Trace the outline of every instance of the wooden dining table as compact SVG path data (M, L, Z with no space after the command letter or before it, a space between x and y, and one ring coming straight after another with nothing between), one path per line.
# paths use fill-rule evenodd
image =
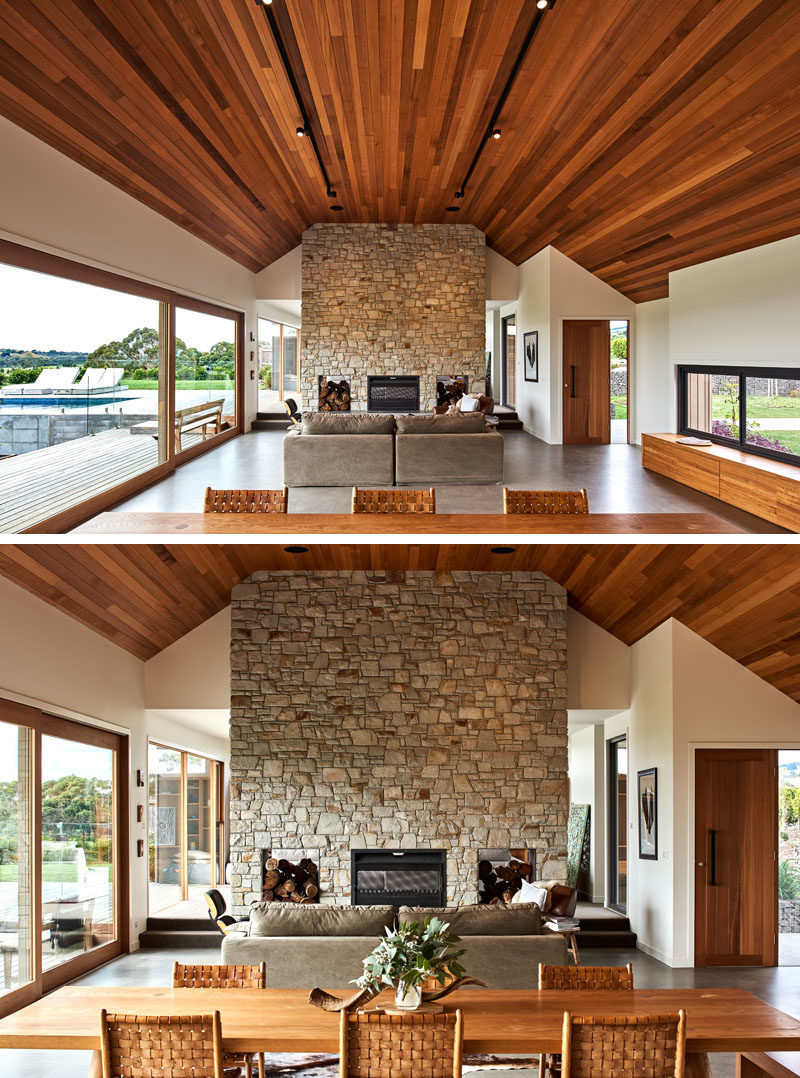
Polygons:
M800 1051L800 1022L741 989L662 989L555 991L461 989L445 999L447 1009L459 1007L463 1011L465 1052L486 1054L560 1052L563 1013L606 1015L640 1015L677 1012L680 1007L687 1011L687 1074L692 1078L709 1074L706 1052ZM91 1078L100 1074L100 1009L115 1013L165 1016L220 1013L224 1049L236 1053L338 1053L338 1015L309 1006L307 990L251 989L179 989L153 987L94 986L62 988L0 1020L0 1048L26 1049L93 1050Z
M155 512L119 511L103 513L76 528L76 532L102 534L203 534L240 535L269 534L448 534L457 535L488 534L499 536L506 534L678 534L704 534L741 533L743 529L711 513L651 513L629 514L607 513L539 515L497 514L426 514L233 513Z

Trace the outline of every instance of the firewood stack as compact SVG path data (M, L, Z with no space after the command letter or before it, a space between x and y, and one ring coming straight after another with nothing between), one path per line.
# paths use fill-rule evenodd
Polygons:
M502 902L509 903L517 892L521 889L522 881L530 882L532 870L532 866L527 863L513 858L505 865L495 865L489 860L480 860L478 866L478 872L480 884L479 897L481 903L496 905Z
M290 902L301 904L310 904L318 902L319 887L317 866L311 859L303 857L296 865L285 859L270 858L266 860L262 896L263 901Z
M320 378L319 389L319 411L350 411L350 384L345 380L336 382Z

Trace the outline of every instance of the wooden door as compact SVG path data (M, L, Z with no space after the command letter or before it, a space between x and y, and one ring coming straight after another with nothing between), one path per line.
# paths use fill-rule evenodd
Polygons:
M611 432L610 421L610 326L608 321L564 321L563 331L563 444L609 444Z
M516 317L512 315L502 319L502 353L503 367L502 388L503 404L508 407L516 408Z
M695 966L738 965L769 966L777 964L777 750L727 750L696 750L695 901Z

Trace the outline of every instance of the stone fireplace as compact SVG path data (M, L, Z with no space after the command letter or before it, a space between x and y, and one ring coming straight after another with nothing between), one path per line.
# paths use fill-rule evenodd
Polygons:
M478 851L532 851L539 877L565 879L567 814L566 592L543 574L522 572L258 572L234 588L232 599L231 678L231 847L233 906L240 917L261 897L264 850L319 850L319 901L344 906L352 898L351 852L439 850L445 860L446 903L478 902Z
M304 408L316 409L319 377L349 382L352 411L367 411L368 375L420 377L418 408L430 412L436 401L436 380L443 370L463 372L476 387L485 379L486 244L484 234L470 225L317 224L304 231L302 249L302 334L301 385Z
M419 379L416 375L404 376L371 376L367 378L368 384L367 409L370 412L388 412L403 413L419 411Z

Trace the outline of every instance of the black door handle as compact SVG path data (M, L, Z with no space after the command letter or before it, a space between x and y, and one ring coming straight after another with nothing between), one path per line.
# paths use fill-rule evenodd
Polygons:
M570 373L571 385L570 394L571 398L575 398L575 365L570 365Z
M710 873L709 886L717 886L718 884L716 878L716 835L717 833L715 829L710 829Z

